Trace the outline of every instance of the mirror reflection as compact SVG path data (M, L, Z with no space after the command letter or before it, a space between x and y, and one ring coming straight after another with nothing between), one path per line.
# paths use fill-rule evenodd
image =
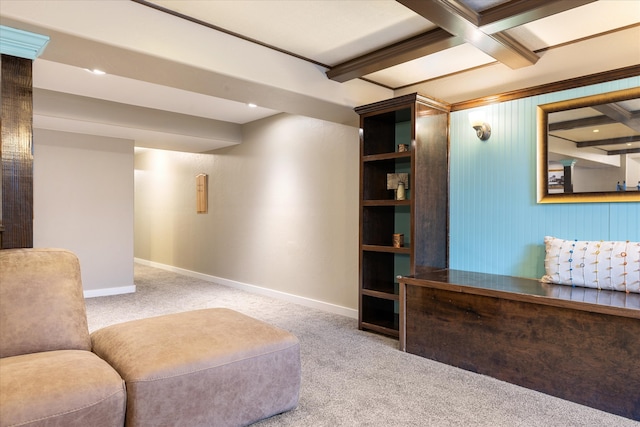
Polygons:
M597 201L640 201L640 88L631 89L538 106L538 126L539 140L538 201L544 203Z

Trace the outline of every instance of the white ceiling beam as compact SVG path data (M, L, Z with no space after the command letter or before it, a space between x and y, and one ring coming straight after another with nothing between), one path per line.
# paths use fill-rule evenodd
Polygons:
M282 112L301 115L344 124L357 124L358 118L352 107L393 96L392 90L357 79L344 85L327 79L317 79L326 72L317 65L214 30L131 1L87 2L65 1L12 1L4 0L1 7L0 24L42 33L52 38L41 58L81 68L98 68L115 75L239 102L252 102L262 107Z

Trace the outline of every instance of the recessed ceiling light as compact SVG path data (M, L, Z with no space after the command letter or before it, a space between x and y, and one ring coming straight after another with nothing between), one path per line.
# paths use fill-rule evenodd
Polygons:
M598 133L599 131L599 129L594 129L593 131L594 133Z
M248 103L248 105L247 103L248 107L252 108L256 108L257 106L256 104L252 103Z
M87 69L85 68L86 71L91 73L95 75L104 75L107 73L103 71L98 69Z

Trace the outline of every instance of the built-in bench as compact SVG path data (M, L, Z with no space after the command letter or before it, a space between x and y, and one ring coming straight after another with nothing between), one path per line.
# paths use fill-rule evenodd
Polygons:
M537 280L454 270L425 270L414 276L400 278L400 344L401 350L565 399L640 421L640 294L542 283Z

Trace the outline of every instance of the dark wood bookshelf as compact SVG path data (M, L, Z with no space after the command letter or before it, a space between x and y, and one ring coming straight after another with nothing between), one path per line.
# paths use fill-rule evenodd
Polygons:
M411 156L411 152L395 152L391 153L387 153L372 155L368 155L363 157L362 162L371 162L384 160L395 159L401 159L405 158L409 160Z
M362 205L365 206L410 206L411 201L407 199L408 200L362 200Z
M448 267L448 105L417 94L412 94L355 108L360 117L361 137L360 176L359 328L396 337L399 329L399 292L398 277L414 274L417 259L421 265L440 268ZM396 200L396 190L387 188L388 174L406 173L409 177L405 200ZM399 248L392 245L393 234L404 234L404 245ZM406 145L406 151L399 151L399 144Z

